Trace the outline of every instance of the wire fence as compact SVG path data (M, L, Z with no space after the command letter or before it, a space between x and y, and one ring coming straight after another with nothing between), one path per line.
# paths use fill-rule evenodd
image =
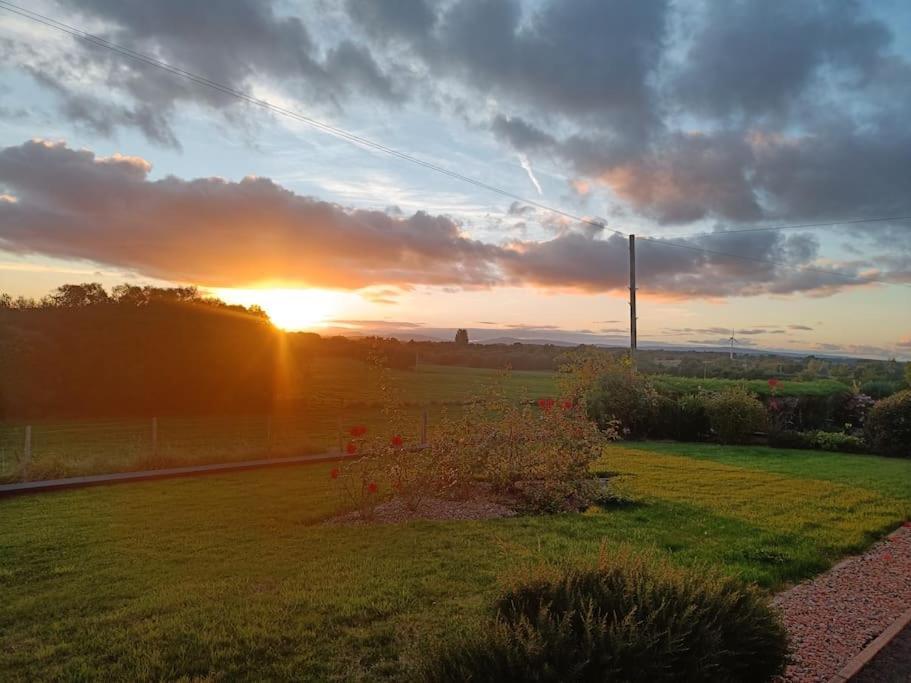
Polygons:
M181 417L158 416L141 418L22 421L0 422L0 482L26 481L244 460L343 451L349 439L349 429L356 424L366 427L369 434L385 435L391 428L379 407L312 406L297 414L272 414ZM404 407L402 438L414 444L422 443L443 412L454 408L441 405Z

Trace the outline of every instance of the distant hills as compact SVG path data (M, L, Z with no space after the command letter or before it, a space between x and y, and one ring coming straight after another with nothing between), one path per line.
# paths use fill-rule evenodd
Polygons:
M569 331L539 328L522 329L520 334L516 334L517 330L510 328L468 328L471 343L490 345L497 344L510 345L514 344L547 345L570 348L583 344L611 348L622 348L628 346L628 336L619 334L597 334L581 331ZM335 335L351 337L374 336L397 339L401 341L440 342L454 341L455 328L432 328L428 327L402 328L393 326L379 325L375 327L366 326L357 328L336 326L321 329L317 331L322 337ZM743 355L771 354L792 357L811 356L835 360L844 359L857 359L858 356L808 349L787 349L767 347L735 345L735 354ZM666 342L658 342L640 339L639 347L643 349L724 353L729 353L729 346Z

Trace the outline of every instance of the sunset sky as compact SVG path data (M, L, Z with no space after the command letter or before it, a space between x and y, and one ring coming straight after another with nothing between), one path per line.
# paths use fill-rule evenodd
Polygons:
M330 135L0 9L0 292L36 297L65 282L195 284L233 302L262 304L280 327L442 335L459 326L492 336L622 342L628 328L626 239L610 230L657 239L639 242L640 340L679 344L720 344L735 330L742 346L911 358L911 219L849 224L856 219L911 216L911 2L689 2L582 0L225 1L221 2L88 0L30 1L27 8L218 82L539 203L607 225L606 229L560 216ZM837 221L841 225L718 236L718 231Z

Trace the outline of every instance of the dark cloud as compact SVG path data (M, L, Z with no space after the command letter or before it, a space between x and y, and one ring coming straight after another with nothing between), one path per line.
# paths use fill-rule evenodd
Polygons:
M812 331L815 329L810 326L799 324L792 324L788 325L788 329L794 330L805 331Z
M137 271L150 276L214 286L234 286L268 279L332 287L358 288L370 285L407 283L491 285L500 279L494 267L499 248L463 237L454 221L419 212L407 218L397 218L378 211L347 211L338 206L294 194L267 179L250 177L235 183L211 177L189 181L172 177L150 182L148 162L130 157L96 158L91 152L72 150L63 145L34 141L0 150L0 184L7 186L17 201L0 201L0 244L9 251L94 260Z
M872 17L861 3L851 1L790 3L712 0L676 8L664 2L546 1L536 4L479 0L411 4L415 20L407 24L400 4L350 0L351 16L375 39L407 46L435 83L455 83L471 94L496 92L495 111L487 124L498 139L520 151L559 159L580 177L603 183L639 213L663 223L684 223L715 217L738 222L853 216L911 211L911 196L904 190L911 182L911 139L906 122L911 116L911 64L892 49L892 28Z
M627 291L628 240L616 234L606 238L572 227L544 241L515 240L498 246L468 238L453 219L419 212L407 217L376 211L352 210L293 193L266 178L248 177L238 183L216 178L149 180L151 165L141 158L120 156L101 158L86 150L76 151L61 143L33 141L0 150L0 245L7 251L92 260L162 279L212 286L238 286L268 279L305 285L358 289L373 286L378 301L393 302L396 291L420 284L453 287L482 287L506 284L588 292ZM699 250L713 244L710 232L672 243L654 239L642 240L637 255L642 296L683 297L719 297L801 292L823 295L852 284L837 276L754 261L760 257L799 267L808 263L813 250L793 247L796 236L769 232L732 234L725 246L735 257ZM911 274L882 272L863 262L834 264L864 284L880 278L911 279Z
M882 49L890 42L890 34L884 24L862 15L859 3L851 1L823 2L767 2L760 0L710 0L705 3L694 34L688 37L689 48L673 87L675 99L701 114L717 116L736 114L752 119L772 112L781 113L809 94L818 80L833 77L833 72L860 82L869 77L880 59Z
M911 63L893 38L897 29L874 17L865 4L851 0L792 2L706 0L674 4L666 0L553 0L347 1L333 32L315 30L314 9L303 5L299 16L276 0L223 0L214 13L208 5L177 0L141 3L116 0L74 0L66 5L80 24L96 26L103 36L238 89L267 87L312 107L335 110L355 96L393 104L409 97L485 129L510 148L563 165L572 175L569 186L583 199L600 186L638 215L669 224L715 219L743 223L767 220L811 220L911 212L911 128ZM63 116L105 136L129 125L159 144L179 145L171 120L178 105L190 102L218 110L235 122L248 120L230 97L76 41L62 51L45 54L23 43L5 42L3 61L21 67L57 96ZM795 260L808 260L815 246L806 239L788 246ZM848 234L867 241L866 230L859 228ZM908 234L892 233L909 246Z
M97 31L102 37L237 90L249 91L255 83L280 84L291 96L315 106L338 107L343 100L357 94L388 102L397 102L404 96L366 48L346 39L324 48L311 35L301 18L276 13L273 0L223 0L216 11L204 3L164 0L149 3L112 0L71 0L67 5L81 23L103 22ZM170 123L177 103L190 102L214 108L237 120L237 100L228 94L190 82L138 61L130 60L93 44L74 41L64 53L40 54L26 44L7 42L3 53L7 61L17 64L57 95L63 116L107 136L120 126L138 127L151 141L174 146L179 143ZM100 78L107 91L104 98L92 94L98 89L85 87L85 74ZM124 103L112 102L111 95L119 95Z

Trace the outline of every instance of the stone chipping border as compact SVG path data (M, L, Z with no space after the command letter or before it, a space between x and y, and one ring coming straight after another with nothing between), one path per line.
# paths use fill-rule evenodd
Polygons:
M895 623L911 606L911 522L905 524L861 555L846 559L828 571L779 594L773 600L773 605L780 610L792 644L792 661L779 681L790 683L821 683L845 680L840 674L862 651Z

